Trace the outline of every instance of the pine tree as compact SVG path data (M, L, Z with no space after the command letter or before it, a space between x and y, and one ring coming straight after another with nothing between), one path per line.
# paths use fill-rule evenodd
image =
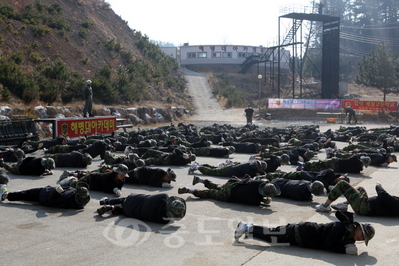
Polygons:
M386 101L386 95L390 93L398 93L399 77L399 62L397 61L398 55L392 51L389 46L384 43L381 43L378 48L377 51L373 51L362 59L363 60L358 63L359 73L356 78L355 82L360 85L371 87L375 87L383 92L383 101Z

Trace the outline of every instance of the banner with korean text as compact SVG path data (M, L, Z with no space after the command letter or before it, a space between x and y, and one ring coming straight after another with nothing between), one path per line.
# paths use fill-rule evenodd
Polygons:
M56 125L57 135L67 136L71 138L76 137L87 135L102 134L109 134L116 130L117 130L116 125L116 117L113 117L109 117L87 118L78 118L60 119L56 121Z
M393 102L373 101L363 101L347 100L343 100L343 107L347 107L351 105L354 110L359 110L380 111L387 111L396 112L397 110L398 104L397 102Z
M341 100L337 99L285 99L269 98L268 101L268 108L276 108L299 109L340 109L341 107Z

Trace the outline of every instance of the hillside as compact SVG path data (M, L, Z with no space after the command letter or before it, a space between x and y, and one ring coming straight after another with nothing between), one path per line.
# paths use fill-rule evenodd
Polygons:
M190 99L186 92L184 78L177 70L178 66L176 61L164 55L157 46L151 43L145 34L131 29L126 22L113 12L108 3L101 0L3 0L0 4L0 36L1 70L0 83L12 93L11 97L7 96L5 89L1 90L2 100L12 104L11 99L22 100L26 105L39 100L47 104L63 105L81 101L81 91L87 78L93 80L94 96L95 104L148 105L152 104L191 107Z

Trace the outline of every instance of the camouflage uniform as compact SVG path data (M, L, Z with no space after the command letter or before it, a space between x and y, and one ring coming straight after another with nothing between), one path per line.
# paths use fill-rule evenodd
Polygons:
M121 156L120 155L112 153L113 152L106 151L105 154L104 159L104 163L108 165L113 165L116 160L117 159ZM123 156L121 157L125 157L127 156Z
M291 172L286 173L284 172L275 172L267 173L266 178L267 179L270 181L274 180L272 179L282 178L294 180L301 180L302 178L301 179L302 172L300 171L293 171Z
M335 153L334 156L334 157L341 158L348 158L354 155L355 154L357 153L355 152L343 152L339 153Z
M334 170L335 172L339 172L339 158L335 157L329 159L316 161L310 161L305 163L303 169L305 171L321 171L330 168Z
M90 145L91 145L100 139L92 138L87 139L85 142L84 140L84 144L89 146ZM100 140L103 139L102 137Z
M240 181L239 179L230 179L229 181L222 185L214 183L208 180L204 180L204 186L209 189L205 190L201 190L195 189L193 195L200 198L209 198L217 200L226 201L230 198L232 188L236 185L236 183Z
M220 167L207 164L199 165L198 169L202 174L206 175L217 176L232 177L234 176L239 177L243 177L246 175L253 177L258 175L265 174L264 169L258 169L258 164L261 161L253 161L255 162L243 163L231 163L224 165Z
M224 171L225 171L224 167L213 166L211 165L206 164L199 166L198 169L201 173L205 175L218 176L224 176ZM238 164L240 164L236 162L236 166Z
M344 195L354 211L358 214L363 215L367 215L371 211L367 193L364 188L359 186L355 189L347 182L340 180L330 192L328 196L328 200L334 201L342 195Z
M269 158L273 155L280 156L284 154L284 152L282 151L263 151L265 152L261 152L259 153L261 158L263 159L268 158Z
M344 151L351 151L357 149L362 150L367 149L371 147L379 147L380 145L373 142L362 142L358 144L352 144L348 145L343 148Z
M90 174L91 173L104 173L109 172L113 170L113 167L109 165L103 164L99 169L91 171L87 170L77 170L73 173L77 173L77 178L79 179L85 176Z
M51 149L48 149L48 153L52 154L63 153L69 153L70 151L69 145L58 145L54 146L49 148Z
M350 106L349 106L345 108L345 114L348 115L349 113L348 119L348 123L350 124L352 119L353 119L355 124L357 123L356 113L354 109Z
M145 159L145 165L152 165L150 164L157 165L170 165L170 162L169 153L166 153L158 150L152 149L148 149L142 157L142 159Z
M23 161L12 164L4 164L4 166L3 167L9 172L13 174L20 175L19 168L19 166L22 162Z
M165 152L158 150L153 149L149 149L142 155L142 159L144 159L145 163L145 165L152 165L150 164L157 165L186 165L190 163L192 158L190 154L188 158L184 158L186 153L178 148L174 148L173 152ZM196 155L191 155L194 156Z

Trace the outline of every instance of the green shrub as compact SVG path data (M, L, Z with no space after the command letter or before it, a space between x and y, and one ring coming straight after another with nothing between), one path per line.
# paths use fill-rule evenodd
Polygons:
M12 31L14 28L12 24L10 23L12 22L8 22L6 28L7 30Z
M82 63L86 65L88 63L89 59L88 57L84 57L86 58L82 58L81 61Z
M45 58L41 58L39 53L35 52L31 52L29 57L30 61L32 61L34 63L40 63L46 60Z
M85 28L88 28L92 26L93 25L95 24L91 21L86 21L82 23L81 22L81 26Z
M97 74L99 76L107 78L105 79L110 79L111 75L111 69L109 65L106 65L104 66L100 69L99 70Z
M28 84L26 84L25 88L23 91L22 96L22 100L23 100L25 104L29 104L35 100L36 100L38 95L39 95L39 88L36 84L32 83Z
M63 17L60 18L56 17L52 17L48 19L48 25L51 29L52 28L60 30L65 29L69 26L68 25L65 18Z
M51 31L46 25L31 25L30 27L33 32L35 37L40 37L45 35Z
M21 64L25 59L25 57L23 53L24 52L18 51L20 52L13 53L10 57L11 60L17 64Z
M1 97L2 101L3 101L7 102L11 100L11 94L8 88L3 88L1 92Z
M101 77L97 80L93 80L93 87L96 88L97 93L93 95L95 96L93 97L100 99L106 104L111 104L115 102L119 95L117 91L112 85L110 81L104 77Z
M47 78L53 80L58 80L67 81L70 75L67 68L61 60L56 60L53 65L45 67L45 68L42 72L43 75Z
M13 18L14 16L14 10L12 6L8 4L1 6L0 9L0 14L3 15L8 18Z
M226 98L227 98L228 102L227 107L238 107L243 105L244 94L232 85L231 85L227 75L225 74L216 74L215 77L217 80L213 87L213 93L216 94L220 95Z
M37 48L41 46L41 45L38 41L34 41L32 44L33 49L34 48Z
M121 44L117 42L117 44L116 42L114 48L116 52L120 52L120 51L122 48Z
M124 49L123 48L120 52L121 59L126 62L130 62L131 61L133 57L133 53L131 51L127 51Z
M115 41L116 40L113 39L109 40L105 41L104 47L105 46L109 51L110 49L110 51L115 49Z
M82 30L79 30L78 35L83 38L86 38L89 34L90 33L86 30L84 29L80 29Z
M115 44L115 40L113 39L111 40L106 41L104 45L107 49L111 51L112 50L114 50Z
M57 99L59 93L57 88L54 86L49 86L44 89L46 90L42 90L40 94L40 100L44 102L48 105L52 105Z
M72 102L73 97L74 99L74 94L71 92L62 92L61 95L61 99L63 104L65 105L71 102Z

